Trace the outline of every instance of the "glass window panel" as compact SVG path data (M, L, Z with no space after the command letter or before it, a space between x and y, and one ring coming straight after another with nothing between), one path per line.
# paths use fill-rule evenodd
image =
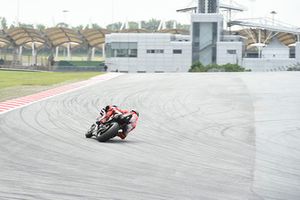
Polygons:
M137 51L138 53L137 49L130 49L129 52L129 57L137 57Z
M112 42L111 44L111 48L114 49L119 49L120 43L116 42Z
M120 42L119 44L119 48L122 49L128 49L129 48L129 44L126 42Z
M230 54L236 54L237 53L236 50L227 50L227 53Z
M117 52L117 56L115 57L128 57L128 49L117 49L116 52Z
M182 54L182 50L180 49L174 49L173 52L173 54Z
M129 48L130 49L137 49L137 42L131 42L128 44Z

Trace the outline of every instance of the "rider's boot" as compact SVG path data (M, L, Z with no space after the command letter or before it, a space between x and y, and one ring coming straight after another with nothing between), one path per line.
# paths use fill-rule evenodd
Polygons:
M125 139L127 135L126 135L122 129L121 128L118 132L117 136L121 138L121 139Z

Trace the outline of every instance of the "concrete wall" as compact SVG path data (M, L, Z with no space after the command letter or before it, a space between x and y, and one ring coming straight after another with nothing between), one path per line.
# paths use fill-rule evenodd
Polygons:
M223 29L223 16L224 15L215 13L209 14L204 14L198 13L196 14L192 14L191 17L191 24L193 24L195 22L217 22L218 24L217 42L218 41L220 41L221 37L221 33ZM191 26L191 36L193 32L192 27L194 26Z
M300 62L300 42L297 42L296 45L295 49L296 51L296 59L299 64Z
M280 42L277 38L273 38L273 39L270 44L269 44L265 47L262 50L262 58L277 59L287 59L289 58L289 54L290 52L289 47L288 47L281 43Z
M217 64L221 65L230 63L231 64L237 64L242 65L242 49L243 43L241 42L218 42L217 45ZM227 51L234 50L236 51L236 54L231 54Z
M172 34L166 33L113 33L115 34L106 35L106 43L115 42L138 42L138 55L136 58L126 57L125 58L121 57L106 58L105 61L109 71L132 72L186 72L190 69L191 63L191 44L189 36L177 36ZM146 52L150 49L161 49L165 52L161 54L150 54ZM181 49L183 54L173 54L173 49Z
M289 57L289 48L271 48L265 47L262 51L262 58L266 58L273 59L271 58L278 59L276 58L284 59L288 59Z
M261 58L263 59L255 58L243 58L242 66L246 68L246 69L250 69L255 72L274 71L286 71L288 68L293 66L297 64L297 60L295 59L267 59Z

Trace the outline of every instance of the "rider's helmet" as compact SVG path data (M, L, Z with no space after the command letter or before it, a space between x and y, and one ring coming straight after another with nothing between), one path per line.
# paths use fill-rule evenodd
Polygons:
M107 111L111 108L117 108L117 106L115 105L108 105L104 108L106 113L107 112L109 112Z
M130 111L136 113L136 114L139 118L139 112L134 109L133 109Z
M107 105L104 110L106 111L104 112L108 112L108 110L109 110L111 106L109 105Z

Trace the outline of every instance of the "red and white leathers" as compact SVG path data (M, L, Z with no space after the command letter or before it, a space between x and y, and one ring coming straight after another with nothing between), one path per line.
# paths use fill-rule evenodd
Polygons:
M128 133L132 131L132 130L136 128L137 122L139 117L138 116L135 112L126 110L123 110L115 106L108 106L108 109L105 110L106 113L105 114L100 120L100 123L104 123L110 119L112 117L117 114L121 114L125 116L128 115L132 115L132 116L129 122L125 128L124 127L123 131L118 133L118 135L121 139L125 139L127 137Z

